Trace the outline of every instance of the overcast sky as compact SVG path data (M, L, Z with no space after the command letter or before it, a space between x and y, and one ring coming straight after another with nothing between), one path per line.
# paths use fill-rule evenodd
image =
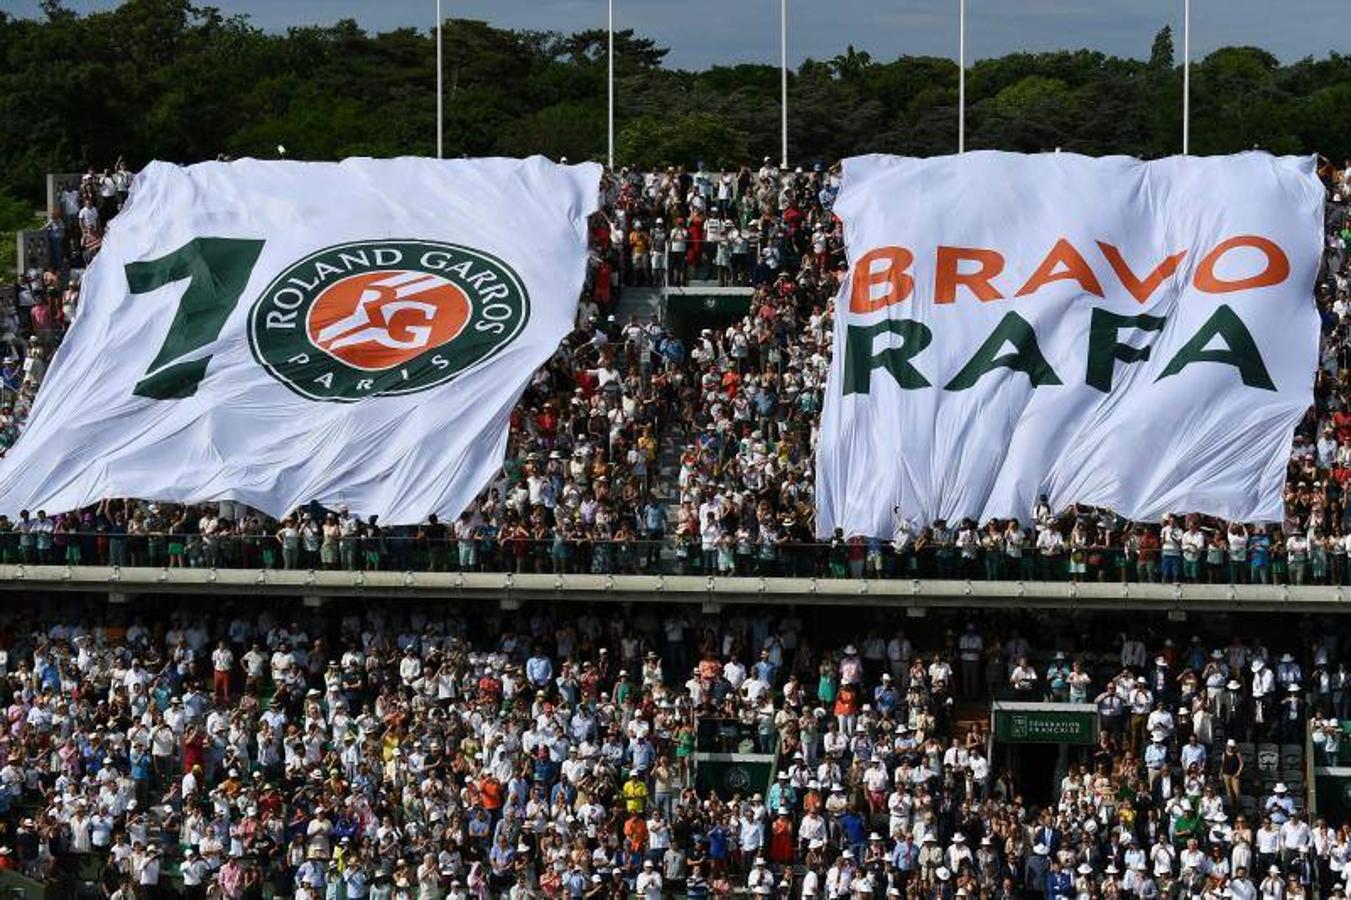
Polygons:
M1173 24L1180 59L1182 0L967 0L969 58L996 56L1010 52L1088 47L1123 56L1147 57L1152 35L1164 24ZM789 0L789 59L795 64L806 57L829 58L849 44L887 61L903 54L957 56L957 0ZM630 27L671 49L667 64L687 68L746 61L777 62L779 0L615 0L616 28ZM1351 0L1194 0L1192 14L1193 58L1199 58L1219 46L1248 43L1264 47L1286 61L1348 48ZM372 31L404 26L431 27L435 20L435 0L216 0L215 5L228 13L247 13L257 26L276 31L294 24L325 24L350 16ZM445 16L483 19L502 27L566 31L605 26L606 0L441 0ZM39 0L0 0L0 8L16 15L36 15ZM69 7L82 11L114 7L117 0L65 0Z

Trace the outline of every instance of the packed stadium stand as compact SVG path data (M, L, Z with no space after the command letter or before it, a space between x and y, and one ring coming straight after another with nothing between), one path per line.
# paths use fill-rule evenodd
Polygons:
M775 898L1338 898L1351 871L1351 783L1344 768L1351 694L1345 639L1320 614L1144 615L1124 601L1112 612L971 608L926 615L856 606L616 604L540 600L499 606L361 598L312 604L178 592L110 605L105 594L13 590L0 614L0 673L8 690L0 768L0 889L15 896L391 898ZM1351 584L1345 493L1351 470L1351 386L1346 385L1351 166L1319 170L1328 191L1325 264L1316 288L1325 334L1315 399L1290 453L1286 521L1277 527L1215 521L1180 510L1162 522L1130 523L1104 509L1028 509L1023 521L898 523L893 534L815 540L812 455L832 332L831 305L846 260L831 206L839 181L826 166L781 171L768 160L736 171L620 171L606 180L576 329L532 380L516 411L503 476L457 521L391 525L313 502L277 522L233 503L187 506L133 499L0 518L0 565L22 569L299 572L751 576L832 580L1328 585ZM18 438L62 333L78 315L79 281L132 180L121 161L64 189L5 318L0 442Z
M839 222L830 215L839 175L823 166L782 171L767 159L758 169L639 172L623 169L605 181L603 210L592 219L591 262L575 330L532 380L515 413L503 475L455 522L394 523L311 502L278 522L232 503L196 507L117 499L84 510L32 510L0 519L0 561L166 567L630 574L639 573L893 578L898 577L1236 584L1346 584L1351 578L1345 482L1351 473L1351 393L1338 374L1347 370L1349 185L1346 171L1325 163L1319 170L1328 191L1325 262L1316 287L1324 334L1313 407L1296 433L1288 468L1285 521L1274 527L1211 520L1180 509L1162 522L1132 523L1103 508L1029 509L1022 521L934 521L921 528L898 517L894 533L817 541L813 519L814 440L830 353L832 303L845 263ZM10 446L22 429L52 354L77 310L79 277L126 194L131 176L122 160L67 184L47 224L42 266L27 268L4 324L9 349L0 368L0 445Z

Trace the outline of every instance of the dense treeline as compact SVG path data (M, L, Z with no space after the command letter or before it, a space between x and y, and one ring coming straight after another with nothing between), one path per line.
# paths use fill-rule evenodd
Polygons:
M39 201L44 172L108 165L122 152L134 167L153 157L189 162L225 154L275 157L279 143L296 159L434 153L434 47L431 33L407 29L370 35L351 21L272 33L186 0L132 0L111 11L80 16L55 0L45 0L39 20L0 15L0 193ZM1122 153L1151 157L1178 151L1180 136L1180 74L1167 28L1157 35L1148 59L1122 59L1087 50L1013 55L977 62L968 73L968 146L1033 151L1056 147L1093 154ZM524 154L600 158L605 148L605 33L596 29L566 34L496 29L478 21L452 20L446 27L446 154ZM665 50L627 31L618 36L618 157L622 164L706 163L712 167L778 153L778 69L763 65L718 66L698 73L662 68ZM869 151L927 155L953 151L956 141L957 69L950 59L906 56L886 63L850 48L834 59L805 61L790 77L790 156L801 164ZM1351 154L1351 55L1284 64L1258 47L1222 48L1193 67L1192 152L1210 154L1260 146L1278 152L1321 151L1337 160Z

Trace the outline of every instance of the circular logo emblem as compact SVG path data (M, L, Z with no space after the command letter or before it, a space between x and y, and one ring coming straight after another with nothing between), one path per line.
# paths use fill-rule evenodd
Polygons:
M749 786L751 781L749 772L742 766L733 766L727 770L725 777L725 783L727 788L734 791L743 791Z
M443 384L498 353L518 336L529 317L529 299L517 275L502 260L465 246L426 241L388 240L355 242L325 248L285 268L252 306L249 325L250 344L256 359L276 378L304 397L324 401L351 402L370 397L413 393Z

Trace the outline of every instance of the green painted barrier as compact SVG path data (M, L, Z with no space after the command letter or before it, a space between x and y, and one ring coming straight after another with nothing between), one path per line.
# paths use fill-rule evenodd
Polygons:
M1098 716L1094 706L1083 704L1019 702L995 701L993 707L995 741L1011 743L1037 743L1091 745L1096 743L1098 736Z
M17 872L11 871L0 871L0 900L45 900L47 892L46 886Z

